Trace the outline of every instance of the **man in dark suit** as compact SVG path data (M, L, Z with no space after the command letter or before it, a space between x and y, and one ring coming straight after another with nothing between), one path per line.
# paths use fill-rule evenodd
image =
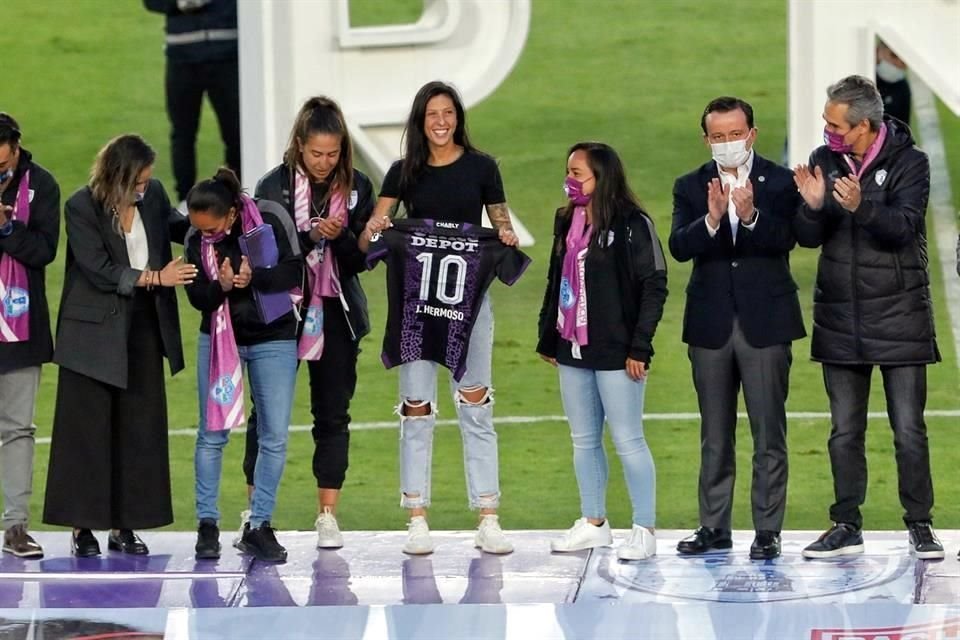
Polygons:
M682 337L687 345L701 416L701 463L699 483L699 529L677 545L680 554L697 554L731 547L731 517L735 472L735 437L738 389L742 386L754 443L752 486L752 513L756 536L749 553L752 559L769 559L780 555L780 532L784 516L788 469L785 408L791 359L791 341L805 335L795 283L789 270L789 251L796 245L790 223L799 202L791 172L757 155L752 149L757 135L751 105L735 97L719 97L708 104L700 120L705 142L714 159L676 181L674 188L674 209L669 245L672 254L679 262L695 261L688 286Z

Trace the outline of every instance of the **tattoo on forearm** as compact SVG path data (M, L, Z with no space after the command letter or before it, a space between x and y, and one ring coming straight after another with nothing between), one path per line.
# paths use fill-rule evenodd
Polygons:
M493 227L497 229L512 229L512 225L507 206L505 203L497 203L499 204L486 205L486 211Z

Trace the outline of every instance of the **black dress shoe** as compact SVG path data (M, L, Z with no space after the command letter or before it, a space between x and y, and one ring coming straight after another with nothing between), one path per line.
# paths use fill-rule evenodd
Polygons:
M90 529L81 529L78 531L74 531L71 538L71 552L77 557L91 557L100 555L101 551L97 540Z
M759 530L750 548L750 558L756 560L766 560L776 558L781 555L781 540L779 532L764 530Z
M111 532L108 538L108 549L112 551L119 551L127 554L136 555L146 555L150 552L147 546L131 529L120 529L116 535Z
M727 529L713 528L701 526L690 536L681 540L677 546L677 550L680 554L689 555L701 554L713 550L726 550L732 547L731 531Z

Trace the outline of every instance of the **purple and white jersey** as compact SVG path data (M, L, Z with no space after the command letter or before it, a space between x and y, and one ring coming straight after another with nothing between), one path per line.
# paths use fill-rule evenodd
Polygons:
M531 261L523 252L500 242L497 231L466 223L425 219L399 219L371 243L367 258L369 269L382 259L387 263L388 317L383 343L382 360L387 368L418 360L429 360L446 366L458 382L464 375L470 336L486 290L495 277L510 286L520 277Z

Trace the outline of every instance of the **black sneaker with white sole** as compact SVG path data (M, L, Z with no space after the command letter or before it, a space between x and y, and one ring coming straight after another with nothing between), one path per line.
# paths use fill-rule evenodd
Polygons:
M252 555L258 560L271 563L285 563L287 558L287 551L276 539L275 531L270 525L270 521L265 521L255 528L247 526L240 541L236 546L241 552Z
M863 553L864 549L862 534L859 528L852 524L838 522L820 536L817 540L806 547L802 552L803 557L813 559L830 558Z
M911 554L918 559L943 559L945 555L943 547L936 535L929 521L922 521L918 522L912 522L907 524L908 529L909 543Z

